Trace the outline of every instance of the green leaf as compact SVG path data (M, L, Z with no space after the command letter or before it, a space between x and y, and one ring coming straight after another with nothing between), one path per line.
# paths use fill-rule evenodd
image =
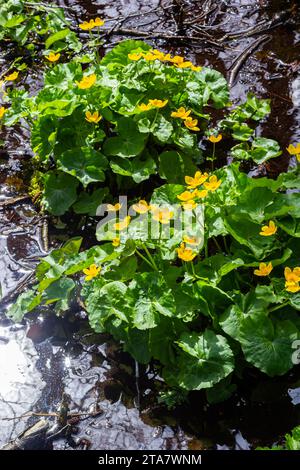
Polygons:
M297 328L291 321L287 320L281 321L276 319L272 320L262 314L254 317L248 317L243 320L240 330L240 334L239 338L246 360L259 369L272 377L276 375L282 375L289 371L293 366L292 357L294 351L292 348L292 343L299 338L299 333Z
M234 368L234 358L233 353L225 338L220 335L216 335L213 331L206 329L204 333L200 334L195 332L189 333L183 333L178 341L178 345L181 350L176 362L176 369L164 369L164 376L166 381L175 382L181 387L188 390L198 390L208 388L219 382L230 374Z
M95 216L97 212L97 209L104 199L108 194L108 188L99 188L90 194L85 192L81 192L76 203L72 206L75 213L80 214L87 214L91 216Z
M104 171L107 166L107 160L105 156L99 152L89 147L83 147L79 148L75 148L67 151L62 154L59 159L60 168L65 172L77 178L83 185L85 187L92 182L99 181L104 181L105 177Z
M114 281L102 286L102 282L95 284L85 301L91 327L97 332L104 332L106 328L105 326L110 317L115 317L124 322L128 322L130 311L129 305L126 299L127 286L121 282L117 281Z
M65 28L55 33L48 37L45 43L45 48L48 49L52 46L55 42L60 41L66 38L70 33L71 32L69 28Z
M77 180L71 176L61 172L57 174L53 172L48 172L44 177L44 183L45 185L43 199L43 204L46 210L47 210L54 215L59 216L64 214L71 206L75 202L77 198L76 190L79 184Z
M10 306L6 314L10 318L15 322L21 322L25 314L35 309L41 302L41 295L36 293L36 291L32 290L28 290L20 295L14 303Z
M105 141L104 145L103 150L106 155L111 155L123 157L133 157L140 154L143 150L145 145L145 140L147 136L139 133L136 123L130 118L122 117L118 122L118 127L119 136L109 138Z
M122 67L132 62L130 60L128 57L128 53L137 52L143 51L146 52L151 48L148 44L142 41L131 40L127 40L121 42L108 53L104 57L101 62L101 65L104 65L111 69Z
M182 184L184 181L184 176L193 174L196 172L197 168L189 157L181 154L175 151L166 151L159 155L160 166L159 169L160 178L167 179L168 183L177 183Z
M71 294L75 287L75 283L71 278L63 277L50 284L48 288L45 289L43 297L43 302L44 300L46 304L50 304L56 302L56 312L63 311L67 311Z
M174 315L175 311L175 301L170 288L167 285L162 275L155 273L146 273L136 274L129 287L129 294L133 305L132 320L135 327L142 330L155 327L158 323L159 316L162 315L170 317Z
M207 105L211 100L217 109L224 107L228 103L229 99L229 92L228 85L226 80L221 73L213 69L203 67L201 71L197 74L197 78L202 82L205 87L203 93L203 106Z

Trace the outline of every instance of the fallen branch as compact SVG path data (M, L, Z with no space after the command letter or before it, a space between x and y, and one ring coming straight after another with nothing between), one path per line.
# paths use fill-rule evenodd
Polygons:
M11 206L19 202L26 200L30 200L30 196L28 195L21 195L19 196L13 197L0 202L0 209L3 208Z
M271 38L268 36L264 36L255 41L239 55L232 65L230 71L228 83L231 88L235 81L240 69L244 63L251 54L256 49L263 43L270 41Z

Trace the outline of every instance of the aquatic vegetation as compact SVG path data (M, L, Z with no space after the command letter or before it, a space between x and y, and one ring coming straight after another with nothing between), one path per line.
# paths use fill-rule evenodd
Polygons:
M107 218L107 231L100 225L95 229L98 244L81 251L82 237L72 238L42 259L36 269L36 286L20 295L7 314L16 321L40 306L52 304L57 315L66 312L75 293L80 296L91 326L98 333L111 333L138 362L145 364L154 359L159 362L163 378L175 390L184 391L206 389L208 399L212 400L212 390L219 397L228 397L227 390L233 390L236 370L241 378L245 367L253 367L272 377L285 374L294 366L294 345L300 337L299 311L300 307L299 225L300 213L299 170L298 166L275 179L252 178L242 171L241 161L262 164L283 154L276 140L255 136L255 127L270 111L270 102L249 95L244 103L228 111L229 90L225 79L219 72L208 67L200 67L185 58L153 49L145 42L128 40L120 43L101 59L85 62L80 54L65 61L63 54L73 36L74 52L81 50L71 31L56 30L48 18L45 33L45 70L43 86L36 95L31 96L17 83L7 87L4 106L0 108L1 125L11 126L23 119L31 129L31 144L36 157L36 170L31 189L40 195L42 209L57 217L72 213ZM78 29L90 31L103 25L103 19L97 18L80 24ZM212 109L223 109L223 117L215 126L211 125ZM9 34L23 43L35 32L32 28L21 40L15 27ZM220 163L225 155L224 143L229 144L231 163L226 166ZM18 71L10 70L4 81L19 81ZM298 158L298 145L288 147L287 152ZM118 197L129 193L129 210ZM191 221L181 229L177 222L185 217ZM171 406L174 400L172 393L164 398Z

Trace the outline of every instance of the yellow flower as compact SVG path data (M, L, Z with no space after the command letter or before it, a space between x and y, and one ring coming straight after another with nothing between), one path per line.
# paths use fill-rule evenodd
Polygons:
M78 88L83 89L87 89L94 85L97 79L96 74L90 74L92 75L84 76L80 82L76 82L78 86Z
M213 176L209 177L209 181L208 182L204 182L204 186L207 190L214 191L219 188L219 187L221 184L221 180L218 180L216 175L211 175Z
M299 282L300 280L300 268L298 267L297 267L292 270L291 268L287 267L285 267L284 273L286 281L297 282Z
M138 213L143 214L149 211L150 209L150 205L148 205L147 201L143 200L141 200L136 204L135 204L132 206L134 210Z
M199 198L205 198L207 196L208 192L208 190L206 189L202 190L197 190L195 193L196 197Z
M100 27L104 25L105 23L105 21L98 17L96 17L94 21L95 28L96 27Z
M16 71L12 73L11 74L4 77L5 80L8 81L13 81L17 79L19 75L19 72Z
M150 103L153 107L157 108L161 108L165 107L168 102L168 99L166 100L153 99L149 99L149 105Z
M196 66L193 64L192 63L191 70L198 72L196 71L201 71L202 69L202 67L200 66Z
M263 277L264 276L268 276L273 269L272 263L270 261L268 264L264 263L260 263L259 265L259 269L255 269L254 272L255 275Z
M164 55L164 59L162 60L167 61L172 61L172 57L171 54L168 53Z
M168 224L171 219L173 218L174 214L174 213L167 208L153 208L152 206L153 215L153 219L160 222L162 224Z
M7 110L6 108L2 106L1 108L0 106L0 119L2 119L4 115Z
M54 52L50 52L48 56L45 56L47 60L51 62L55 62L59 60L61 54L59 53L55 54Z
M174 111L171 113L171 117L183 119L184 120L188 118L191 112L191 110L186 110L183 106L176 110L178 111Z
M105 22L101 18L97 17L95 20L93 19L92 18L89 22L85 21L83 23L79 24L79 27L83 30L92 30L93 28L103 26Z
M115 205L109 204L107 204L106 210L108 211L115 212L119 211L121 209L122 205L121 203L116 203Z
M272 220L270 220L268 225L263 226L261 229L260 235L265 236L270 236L276 233L277 232L277 228L275 224Z
M156 56L150 52L147 52L147 53L143 55L144 59L147 61L152 61L156 60Z
M188 191L184 191L184 192L178 195L177 196L178 199L184 202L187 202L193 200L196 194L196 192L194 191L192 192Z
M154 50L150 50L150 54L151 53L155 56L156 60L161 60L162 62L165 58L165 54L162 52L156 49L152 49Z
M181 243L180 246L180 248L177 248L178 257L184 261L188 262L193 260L197 254L198 253L193 252L193 250L189 248L186 248L185 243Z
M218 134L217 136L212 135L211 134L208 138L209 141L213 143L217 143L222 140L222 134Z
M91 264L89 268L83 269L83 273L86 274L85 280L88 281L89 281L95 277L100 273L101 269L101 267L97 267L95 264Z
M300 154L300 143L297 143L295 146L291 144L287 147L287 150L290 155L296 155Z
M120 239L121 238L117 237L112 240L112 244L114 247L118 247L120 244Z
M196 208L197 207L197 203L193 200L188 200L190 201L184 202L182 204L182 208L183 206L184 210L190 210L190 211Z
M299 282L291 281L286 281L285 283L285 287L287 291L293 293L297 293L300 289L300 287Z
M183 242L190 245L195 245L195 246L199 245L199 241L200 242L198 238L196 237L190 237L185 235L183 238Z
M145 103L141 103L138 107L139 107L139 110L143 112L146 111L150 111L148 110L152 109L152 105L150 103L146 104Z
M184 61L182 62L174 65L178 68L183 68L183 69L187 68L191 68L193 66L192 62L188 61Z
M119 222L114 224L114 229L118 231L120 231L128 227L128 226L130 222L131 218L130 216L126 216L124 219Z
M102 118L101 114L100 116L97 110L93 113L89 112L91 111L86 111L85 116L86 116L86 120L91 123L98 123Z
M199 186L204 183L207 179L208 177L208 173L203 173L203 175L201 171L196 171L194 177L189 176L185 176L185 181L187 185L188 189L193 189Z
M177 55L170 59L171 62L178 65L178 64L182 64L184 61L184 57Z
M194 131L198 131L200 130L198 126L197 128L198 122L198 121L199 120L191 118L190 116L185 119L184 123L187 128Z
M137 61L141 59L143 57L143 53L139 52L141 53L130 53L128 54L128 58L133 61Z

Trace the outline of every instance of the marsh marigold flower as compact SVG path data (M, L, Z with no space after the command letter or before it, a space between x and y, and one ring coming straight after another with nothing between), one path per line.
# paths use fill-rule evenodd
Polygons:
M95 264L91 264L89 268L83 269L83 273L86 274L85 280L88 281L89 281L95 277L100 273L101 269L101 267L97 267Z
M254 273L255 275L263 277L264 276L268 276L273 269L272 263L270 262L267 264L262 262L262 263L259 264L259 268L254 270Z
M285 267L284 274L286 282L285 283L285 288L288 292L293 293L297 293L300 289L300 284L299 286L300 280L300 267L295 267L294 269L288 268L290 267Z
M58 61L61 55L60 53L56 53L56 55L54 52L50 52L48 56L45 56L47 60L51 62L55 62Z
M186 202L191 200L195 198L196 193L195 191L191 192L189 191L185 191L178 195L177 194L177 198L181 201Z
M277 228L275 224L272 220L270 220L268 225L263 226L259 234L263 236L270 236L274 235L277 231Z
M181 107L176 110L178 111L174 111L171 113L171 117L183 119L184 120L188 118L191 112L191 110L187 110L183 107Z
M287 150L290 155L295 155L300 154L300 143L297 143L295 146L291 144L287 147Z
M150 205L145 200L141 200L136 204L135 204L132 206L135 211L140 214L144 214L150 210Z
M171 219L173 218L174 214L175 213L171 211L167 208L160 208L152 207L153 219L161 223L162 224L168 224Z
M181 243L179 248L177 248L177 253L179 258L186 262L192 261L197 255L197 253L193 252L193 250L189 248L186 248L186 247L185 243Z
M95 27L99 27L104 25L105 21L98 17L94 20L94 19L89 20L91 21L84 21L83 23L79 24L79 28L83 30L91 30L95 28Z
M142 112L148 111L152 109L152 105L150 103L146 104L145 103L141 103L138 107L140 111L144 111Z
M80 82L76 82L78 86L78 88L83 89L87 89L94 85L97 79L96 74L93 74L83 77L81 81Z
M178 65L179 64L183 63L185 61L184 58L184 57L177 55L174 56L174 57L170 59L171 62Z
M142 59L144 54L141 52L137 53L128 53L128 58L133 61L137 61L141 59L141 57Z
M13 81L17 79L19 75L19 72L15 71L14 72L4 77L5 81Z
M184 210L190 211L196 208L197 207L197 203L192 199L193 200L190 200L186 202L182 202L181 204Z
M89 111L88 110L85 114L85 118L88 122L93 123L98 123L102 118L101 114L100 116L97 110L93 113L92 113Z
M208 181L204 182L204 184L203 184L205 188L206 189L210 191L214 191L219 188L219 187L221 184L221 180L218 180L216 175L211 175L213 176L210 176Z
M129 224L131 220L131 218L130 216L126 216L124 219L119 222L114 224L114 229L118 231L120 231L128 227Z
M191 70L192 70L196 72L201 71L202 67L200 66L196 66L193 64L192 63Z
M185 176L185 182L188 186L187 185L188 189L192 189L196 188L201 185L206 181L208 177L208 173L203 173L200 171L196 171L194 177L189 176Z
M118 247L120 244L120 239L121 238L117 237L112 240L112 244L114 247Z
M200 242L198 238L196 237L190 237L186 235L183 238L183 242L189 245L195 245L195 246L199 245L199 241Z
M112 205L114 204L107 204L106 209L107 211L116 212L120 210L122 206L122 204L120 203L115 203L117 204Z
M4 115L7 110L6 108L2 106L1 108L0 106L0 119L2 119Z
M152 104L150 105L156 108L162 108L166 106L168 102L168 99L164 100L154 99L149 99L149 104Z
M222 134L218 134L217 136L212 135L211 134L208 138L209 141L213 143L217 143L221 141L222 139Z
M199 131L200 129L201 128L197 127L198 123L198 121L199 120L191 118L190 116L186 118L184 122L185 126L190 130L195 131Z

